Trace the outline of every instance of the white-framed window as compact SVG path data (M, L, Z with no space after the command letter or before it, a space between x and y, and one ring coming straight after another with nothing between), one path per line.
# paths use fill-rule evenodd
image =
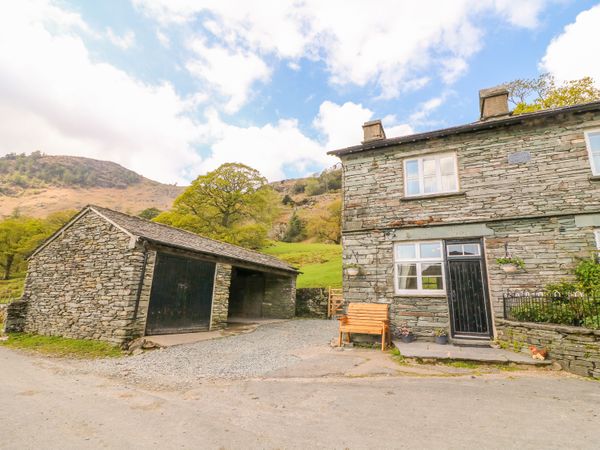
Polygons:
M440 193L445 193L458 192L458 175L456 154L452 153L446 153L404 160L405 195L408 197L412 196L429 195Z
M395 244L394 249L395 283L395 288L396 294L403 295L445 295L445 289L443 247L442 241L421 241L417 242L400 242Z
M590 162L593 175L600 175L600 130L585 131L585 138L586 144L588 151Z
M596 246L599 251L600 249L600 229L595 229L597 230L594 230L596 242Z

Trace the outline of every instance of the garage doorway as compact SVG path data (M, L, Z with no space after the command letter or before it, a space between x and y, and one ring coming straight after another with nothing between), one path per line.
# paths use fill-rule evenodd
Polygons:
M152 285L146 329L146 335L202 331L210 329L213 290L215 271L215 263L160 252L157 256Z
M228 319L245 318L258 318L262 317L263 313L262 309L265 296L265 275L261 272L238 268L234 267L232 271L228 312Z

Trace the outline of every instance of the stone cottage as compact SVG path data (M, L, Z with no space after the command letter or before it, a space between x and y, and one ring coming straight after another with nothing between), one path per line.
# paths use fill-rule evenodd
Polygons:
M567 278L579 257L587 257L600 246L600 101L519 115L509 113L507 91L501 87L480 91L480 120L470 124L402 137L387 138L380 121L365 122L363 144L329 152L341 158L343 165L343 264L359 264L360 272L355 276L344 275L344 296L349 302L382 302L390 304L391 320L395 334L404 323L419 337L430 337L436 328L447 328L453 338L488 340L496 334L495 318L503 315L503 293L510 289L538 289L547 283ZM525 267L514 273L505 273L496 260L507 256L524 259Z
M190 332L223 328L229 320L240 318L289 318L294 316L297 270L279 259L236 246L202 237L196 234L96 206L88 206L37 249L30 259L22 301L11 305L7 322L8 331L22 331L75 338L97 339L119 344L143 335Z

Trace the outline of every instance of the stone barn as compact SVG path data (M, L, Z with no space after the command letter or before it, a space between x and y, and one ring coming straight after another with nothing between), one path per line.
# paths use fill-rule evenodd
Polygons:
M11 305L6 325L7 331L22 331L41 334L100 340L121 344L140 336L213 330L225 327L227 322L235 319L290 318L294 316L297 270L279 259L233 245L202 237L189 232L96 206L87 206L67 224L39 247L31 257L22 300Z

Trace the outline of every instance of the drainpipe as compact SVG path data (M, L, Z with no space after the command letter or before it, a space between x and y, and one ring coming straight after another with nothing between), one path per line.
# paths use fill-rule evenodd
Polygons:
M144 251L144 255L142 268L137 290L136 296L135 305L133 316L133 322L137 321L138 310L145 277L148 259L148 254L147 241L143 241L142 246Z

